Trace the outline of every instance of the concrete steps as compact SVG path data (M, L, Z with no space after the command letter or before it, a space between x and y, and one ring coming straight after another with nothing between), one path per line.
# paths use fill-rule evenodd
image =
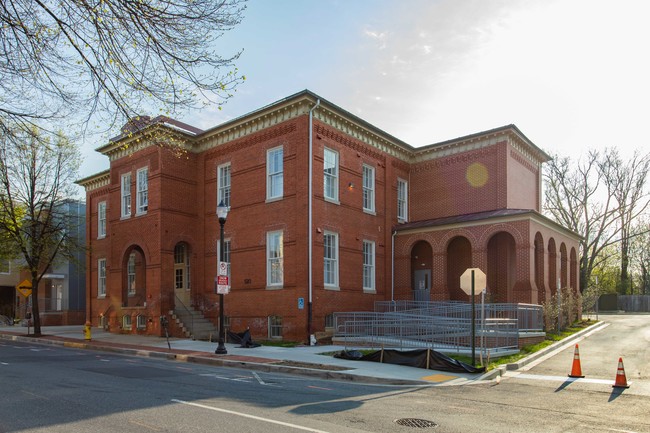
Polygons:
M201 312L193 309L188 310L184 309L177 309L170 312L171 317L183 331L184 336L196 340L208 340L212 341L217 339L218 335L217 329L212 322L205 318Z

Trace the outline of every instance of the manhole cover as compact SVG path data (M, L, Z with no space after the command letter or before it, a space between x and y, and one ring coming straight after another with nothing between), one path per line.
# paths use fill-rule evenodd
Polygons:
M395 423L402 426L417 428L433 428L438 427L436 423L432 421L422 419L410 418L395 419Z

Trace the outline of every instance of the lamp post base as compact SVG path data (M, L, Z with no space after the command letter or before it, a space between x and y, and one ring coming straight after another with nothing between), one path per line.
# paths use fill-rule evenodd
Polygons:
M215 354L227 354L227 350L222 340L218 344L218 346L215 351Z

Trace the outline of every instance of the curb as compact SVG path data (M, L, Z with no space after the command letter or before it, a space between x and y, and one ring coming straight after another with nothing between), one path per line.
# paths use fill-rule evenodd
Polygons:
M244 368L257 371L279 373L292 374L323 379L372 384L420 386L424 385L433 386L428 382L415 380L384 378L346 373L342 371L335 371L303 367L298 367L268 363L264 363L222 358L216 358L192 354L183 354L163 352L152 350L98 345L75 341L65 340L49 340L10 334L0 333L0 340L26 342L34 344L65 347L83 350L91 350L110 353L115 353L127 355L160 359L231 368ZM283 362L280 360L271 360L275 362Z
M591 332L596 332L609 325L608 323L602 321L586 328L562 340L556 342L514 363L505 364L500 366L478 378L478 380L490 380L494 379L498 376L503 376L508 371L515 371L552 352L565 345L567 346L576 340Z

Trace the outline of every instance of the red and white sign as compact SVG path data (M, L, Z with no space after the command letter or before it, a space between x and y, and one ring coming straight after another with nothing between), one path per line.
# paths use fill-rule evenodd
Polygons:
M228 294L230 289L229 283L229 279L227 275L220 275L216 277L217 289L217 294Z

